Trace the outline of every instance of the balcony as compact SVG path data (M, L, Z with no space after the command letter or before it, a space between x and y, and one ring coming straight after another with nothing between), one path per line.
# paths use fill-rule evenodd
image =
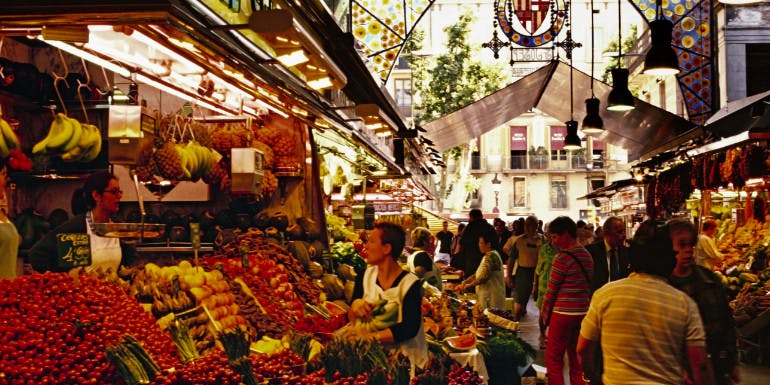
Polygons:
M567 171L572 170L579 171L586 170L587 166L586 160L581 156L568 157L568 159L552 160L550 155L531 155L509 156L502 157L502 167L493 167L492 165L497 162L500 157L494 157L492 162L489 161L488 157L478 155L472 156L471 163L471 173L507 172L526 171L535 170L558 171ZM594 170L602 170L605 166L603 160L594 160L590 168Z

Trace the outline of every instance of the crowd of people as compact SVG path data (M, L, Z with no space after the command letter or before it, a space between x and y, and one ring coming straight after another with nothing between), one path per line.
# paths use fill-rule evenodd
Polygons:
M526 317L527 302L533 297L539 310L540 348L545 350L548 384L565 384L565 361L570 384L737 384L740 380L736 344L736 331L725 294L719 280L712 270L722 256L714 246L713 235L716 223L710 219L703 222L701 235L693 223L685 219L641 223L632 239L627 239L627 225L621 217L610 217L594 229L592 224L562 216L545 225L534 216L515 220L510 227L498 217L490 224L479 210L470 210L468 222L451 235L445 222L438 244L443 253L449 252L448 264L462 272L463 280L454 289L463 291L473 288L481 307L498 307L507 296L514 297L513 313L516 318ZM447 264L446 256L437 258L435 263Z

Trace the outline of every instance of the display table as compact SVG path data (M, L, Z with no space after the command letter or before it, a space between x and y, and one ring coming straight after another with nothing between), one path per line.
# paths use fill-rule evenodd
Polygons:
M483 380L486 385L488 382L488 374L485 363L483 355L478 349L474 348L474 349L467 351L463 352L449 353L449 356L461 364L462 366L469 365L474 369Z

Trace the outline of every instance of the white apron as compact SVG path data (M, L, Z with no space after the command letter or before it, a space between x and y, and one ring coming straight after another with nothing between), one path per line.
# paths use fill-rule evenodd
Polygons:
M403 321L402 303L406 294L413 284L419 284L419 278L415 275L410 273L403 277L398 285L387 290L383 290L377 283L377 266L371 266L366 269L363 280L364 290L364 294L363 298L366 302L373 303L380 299L385 299L389 302L394 302L398 304L399 313L398 318L399 323ZM416 335L412 338L396 345L402 354L409 358L412 364L412 368L417 367L423 367L428 358L427 342L426 341L422 322L420 322L420 326Z
M435 263L432 263L432 271L426 271L423 275L422 280L434 286L439 290L442 290L443 287L441 278L440 269ZM409 255L407 259L407 266L410 272L415 273L415 264L414 264L416 257L419 253L426 253L422 250L417 250Z
M86 272L89 273L96 271L107 272L108 270L117 274L122 258L122 251L119 238L109 237L101 237L92 232L92 218L89 212L86 216L86 230L90 237L90 243L92 262L90 266L85 267Z

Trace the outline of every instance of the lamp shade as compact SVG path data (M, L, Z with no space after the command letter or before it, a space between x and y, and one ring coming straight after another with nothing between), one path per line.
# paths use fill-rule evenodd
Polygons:
M625 68L613 68L611 71L613 81L612 84L612 89L609 94L607 101L607 110L612 111L627 111L635 109L634 98L628 88L628 81L629 71Z
M599 99L593 97L585 100L587 114L583 120L582 125L582 131L587 134L594 134L604 132L603 121L599 114L599 109L600 103Z
M674 75L680 72L678 58L674 50L671 45L673 25L670 21L663 19L657 19L650 23L651 37L651 47L645 58L644 73L649 75L660 76Z
M567 128L567 134L564 140L564 144L563 148L566 150L576 150L582 148L582 143L580 138L577 133L578 124L577 121L571 120L566 122Z

